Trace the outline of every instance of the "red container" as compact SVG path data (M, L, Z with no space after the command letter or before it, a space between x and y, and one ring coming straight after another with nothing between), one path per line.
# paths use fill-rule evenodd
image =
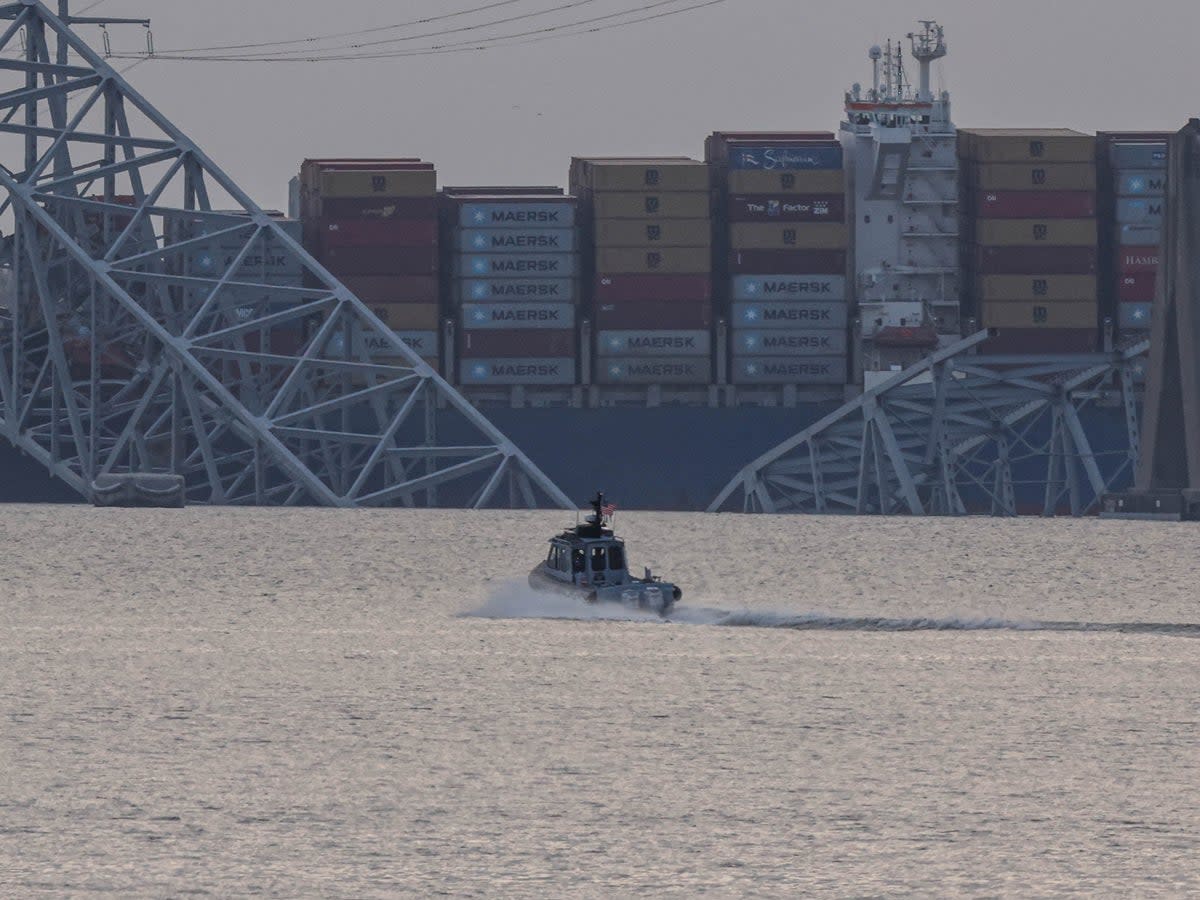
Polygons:
M729 200L728 217L730 222L842 222L845 218L845 200L842 194L818 194L787 196L742 195L731 196Z
M1063 246L1016 246L1012 247L976 246L976 263L980 275L1041 274L1095 274L1097 267L1097 250L1093 247Z
M464 358L561 358L577 356L576 335L574 330L466 330L460 333L460 355Z
M1151 302L1155 299L1157 276L1155 271L1119 275L1117 281L1118 299L1122 302L1142 303Z
M596 303L593 314L594 331L621 330L698 330L712 328L713 309L711 302L693 302L651 301Z
M845 274L847 255L845 250L733 250L730 255L730 270L732 274L781 275Z
M595 277L594 298L596 303L656 302L673 303L706 303L712 300L712 279L707 275L599 275Z
M1030 355L1096 352L1099 346L1099 330L1094 328L1079 329L1003 329L994 337L984 341L979 350L979 354Z
M438 254L436 246L428 245L424 247L333 247L323 254L321 261L332 273L339 275L413 275L432 276L438 273Z
M436 219L438 210L437 198L433 196L427 197L387 197L322 199L321 204L321 214L324 218L341 220L354 219L385 220L389 219L410 220Z
M423 276L348 276L341 279L345 286L355 294L359 299L368 304L417 303L427 304L439 302L439 283L437 277Z
M336 247L415 247L437 245L438 225L435 219L417 220L401 220L397 219L375 220L353 219L334 219L324 218L320 224L323 251Z
M1122 273L1152 273L1157 272L1160 261L1161 251L1158 246L1150 247L1119 247L1117 258L1118 271Z
M978 191L974 197L976 215L980 218L1062 218L1067 219L1090 218L1096 215L1096 194L1091 191Z

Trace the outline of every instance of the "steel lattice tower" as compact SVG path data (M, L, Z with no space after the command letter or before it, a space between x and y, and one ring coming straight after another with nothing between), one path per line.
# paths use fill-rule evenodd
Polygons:
M182 474L192 502L329 505L574 506L538 468L296 242L191 141L140 95L72 30L71 25L101 19L62 19L37 0L0 4L0 79L0 161L22 160L18 167L0 166L5 231L6 285L0 285L0 433L86 497L97 476L126 472ZM298 260L305 277L299 285L279 285L253 269L266 253ZM365 341L380 336L395 347L388 364L373 362ZM215 241L239 249L215 268L206 253Z

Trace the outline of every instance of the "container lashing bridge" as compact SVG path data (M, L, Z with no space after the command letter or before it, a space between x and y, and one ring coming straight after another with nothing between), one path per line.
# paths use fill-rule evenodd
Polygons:
M99 479L119 473L183 475L190 501L214 504L312 504L339 507L398 505L574 507L565 495L509 440L396 336L169 120L134 90L74 29L73 25L145 21L71 17L63 1L55 12L38 0L0 4L0 82L0 152L4 277L0 290L0 434L87 498ZM267 257L304 272L288 284L269 276Z

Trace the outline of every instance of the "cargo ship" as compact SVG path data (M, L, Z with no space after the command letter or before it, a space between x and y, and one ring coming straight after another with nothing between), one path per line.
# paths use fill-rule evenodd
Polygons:
M948 92L934 92L932 66L949 55L944 30L927 20L908 38L917 80L910 82L903 43L869 48L870 85L849 88L839 131L715 131L697 157L575 157L565 185L442 186L434 163L412 157L309 159L291 182L287 227L395 333L512 438L568 495L589 494L602 482L624 508L701 510L741 466L904 366L984 326L999 329L989 348L1009 354L1090 352L1147 333L1161 231L1166 135L1109 131L1093 136L1062 129L957 129ZM1094 423L1120 444L1124 413L1097 408ZM197 251L196 265L217 265L229 255L219 242ZM272 271L266 258L255 264L280 284L297 284L301 271ZM391 342L373 343L385 364Z

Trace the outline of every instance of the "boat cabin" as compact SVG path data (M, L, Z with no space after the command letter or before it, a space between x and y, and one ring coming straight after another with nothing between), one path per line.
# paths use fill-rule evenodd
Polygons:
M631 581L628 571L624 542L616 537L611 529L607 528L603 496L599 493L592 503L595 512L585 522L551 539L549 553L543 569L548 576L565 583L592 587L625 585Z

